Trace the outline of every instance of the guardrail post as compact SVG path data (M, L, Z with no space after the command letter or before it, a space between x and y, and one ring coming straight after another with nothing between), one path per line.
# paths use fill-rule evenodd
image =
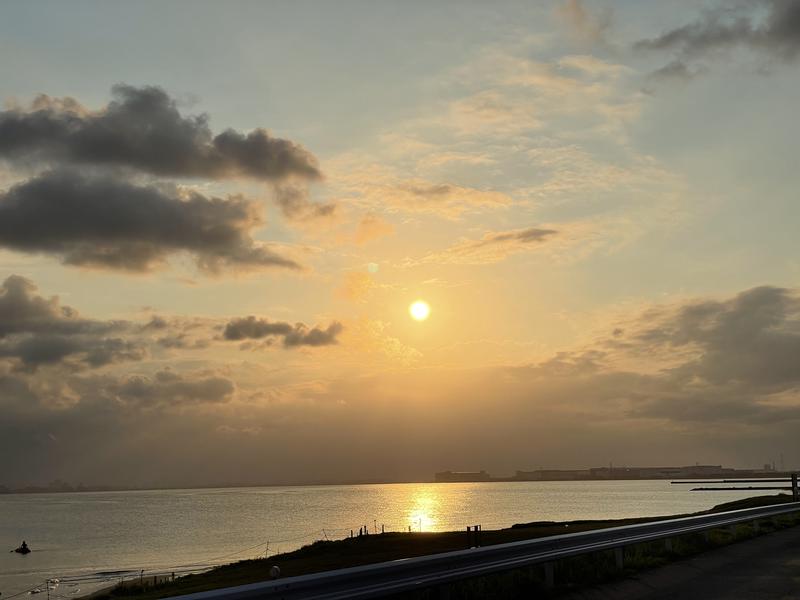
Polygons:
M624 567L624 549L621 547L619 547L614 549L616 567L621 571Z
M545 582L545 586L547 589L551 589L555 586L554 569L554 564L551 562L544 563Z
M664 542L666 551L671 553L673 550L673 545L672 538L665 538Z
M800 501L800 491L798 488L798 474L795 473L791 475L792 484L792 493L793 501Z

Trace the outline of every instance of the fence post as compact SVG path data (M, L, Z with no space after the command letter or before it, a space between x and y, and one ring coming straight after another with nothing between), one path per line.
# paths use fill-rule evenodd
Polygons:
M551 589L555 586L554 573L554 564L551 562L544 563L545 582L545 586L547 589Z
M622 570L624 567L624 550L622 547L614 548L615 560L617 569Z

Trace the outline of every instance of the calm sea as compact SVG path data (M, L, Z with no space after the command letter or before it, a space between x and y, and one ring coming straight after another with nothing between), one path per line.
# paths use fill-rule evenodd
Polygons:
M614 481L610 482L555 482L412 484L214 489L58 494L0 495L0 568L0 591L4 600L49 578L63 578L51 596L73 596L91 590L92 584L64 582L64 576L140 570L169 570L221 563L294 549L317 539L344 537L364 526L392 531L435 531L463 529L466 525L481 524L484 529L507 527L515 523L543 520L597 519L665 515L705 510L716 504L753 495L747 492L689 492L689 486L670 485L669 481ZM24 538L35 552L24 556L11 552Z

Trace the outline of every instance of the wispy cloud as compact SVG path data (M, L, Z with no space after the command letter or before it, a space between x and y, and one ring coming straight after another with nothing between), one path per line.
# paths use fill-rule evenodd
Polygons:
M372 211L381 210L389 212L431 214L449 218L456 218L462 214L509 207L513 202L512 198L501 192L489 189L485 190L451 183L436 182L418 178L403 178L397 175L392 168L375 164L351 168L352 163L349 159L336 166L335 186L338 193L347 198L349 203L361 205Z
M532 251L559 235L559 231L555 229L531 227L531 228L506 231L494 231L485 233L481 238L476 240L464 239L456 244L444 250L426 255L420 259L407 261L406 266L429 263L454 264L471 264L476 265L496 263L505 259L514 254Z

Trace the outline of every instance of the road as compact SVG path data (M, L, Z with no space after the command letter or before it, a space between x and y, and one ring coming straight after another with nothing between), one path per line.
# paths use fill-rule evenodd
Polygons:
M598 586L562 597L568 600L674 600L779 600L800 599L800 527L794 527L718 549L660 568L640 573L620 582Z

